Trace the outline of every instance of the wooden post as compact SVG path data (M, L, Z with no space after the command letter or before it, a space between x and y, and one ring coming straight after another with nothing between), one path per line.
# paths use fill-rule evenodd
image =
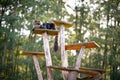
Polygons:
M68 28L72 26L72 24L64 22L65 21L61 21L53 20L53 21L56 25L60 27L60 41L61 51L61 55L62 67L68 67L68 57L66 52L65 54L65 34L64 33L65 27ZM67 80L68 76L68 72L64 71L62 71L63 79L66 80Z
M76 62L74 69L79 70L81 62L81 60L83 56L85 48L85 47L84 45L81 49ZM75 71L71 72L70 71L68 78L68 80L76 80L78 75L79 74Z
M38 80L43 80L42 73L40 69L39 63L37 57L35 56L33 56L33 59L36 71L37 72Z
M83 56L85 48L84 45L81 49L79 54L75 65L75 69L79 69L80 68L81 60Z
M46 66L52 66L52 61L50 52L49 43L48 37L46 32L42 34L43 38L44 46L45 56L46 62ZM51 69L47 68L47 80L53 80L52 71Z
M65 54L65 40L64 29L65 29L64 25L61 25L60 30L60 39L61 53L61 57L62 63L62 67L68 67L68 57L66 52ZM62 71L62 73L64 80L68 80L67 79L68 72L64 71Z

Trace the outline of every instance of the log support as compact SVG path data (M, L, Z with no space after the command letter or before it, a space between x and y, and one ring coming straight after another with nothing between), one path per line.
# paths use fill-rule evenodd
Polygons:
M42 73L40 69L39 63L37 57L35 56L33 56L33 59L36 71L37 72L38 80L43 80Z
M50 52L49 43L48 36L46 32L42 34L43 38L44 46L45 56L46 62L46 66L52 66L52 61ZM52 70L48 68L47 69L47 80L53 80Z
M85 48L84 45L81 49L76 62L74 69L79 70L81 62L81 60L83 56ZM69 73L68 80L76 80L78 75L78 72L74 71L73 71Z
M65 29L64 25L61 25L60 30L60 41L61 51L61 55L62 67L68 67L68 57L66 52L65 54L65 38L64 29ZM62 71L63 79L66 80L67 80L68 74L68 72L64 71Z

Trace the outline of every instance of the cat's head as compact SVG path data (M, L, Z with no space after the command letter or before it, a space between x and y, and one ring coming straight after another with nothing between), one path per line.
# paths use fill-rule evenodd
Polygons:
M34 25L41 25L41 24L39 20L35 20L34 23Z

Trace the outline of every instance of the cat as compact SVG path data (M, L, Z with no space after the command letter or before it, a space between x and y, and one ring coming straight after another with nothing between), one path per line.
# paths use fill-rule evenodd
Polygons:
M45 29L56 30L55 25L54 23L46 23L40 24L42 23L38 20L35 20L34 22L34 26L32 30L33 31L36 29ZM54 50L55 52L58 51L58 36L55 36L54 46Z
M35 20L34 22L32 31L36 30L34 29L39 29L41 24L42 23L38 20Z
M38 20L35 20L34 25L34 27L32 31L34 31L34 29L46 29L57 30L55 28L55 24L53 23L46 23L40 24L42 23Z
M46 29L57 30L55 28L55 24L53 23L43 23L43 27Z

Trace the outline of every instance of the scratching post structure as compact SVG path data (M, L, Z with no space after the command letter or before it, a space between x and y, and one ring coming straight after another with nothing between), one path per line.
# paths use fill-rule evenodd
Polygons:
M65 51L65 33L64 33L66 26L68 28L72 26L72 24L61 21L55 21L54 19L54 23L59 27L60 27L60 45L61 49L60 52L61 50L61 55L62 67L68 67L68 57L66 52ZM64 80L67 80L68 72L64 71L62 71L62 73Z
M23 52L23 54L21 55L32 56L33 58L34 63L38 78L38 80L43 80L42 74L40 68L39 63L36 56L45 56L47 72L47 80L53 80L53 77L52 70L60 70L62 71L63 79L64 80L99 80L101 77L103 73L104 75L105 71L106 70L101 69L85 68L84 68L80 66L83 55L86 48L96 48L100 46L95 42L94 41L90 42L76 44L70 45L65 45L65 32L64 34L65 28L68 28L72 26L72 24L61 21L53 20L53 21L57 27L60 27L60 31L56 30L42 29L36 29L31 33L35 34L39 34L42 35L44 46L44 52ZM48 38L50 34L50 36L54 36L58 35L59 32L60 40L60 44L61 60L62 64L61 68L60 66L53 66L52 63L51 55L50 53L49 42ZM74 67L69 67L68 62L68 56L66 52L68 50L80 50L80 51L77 57ZM78 74L83 74L87 75L87 77L80 79L82 78L78 78Z
M37 57L35 57L39 55L43 56L44 54L46 62L46 66L52 66L52 61L50 51L49 44L48 35L49 35L53 36L58 35L58 31L56 30L41 29L36 29L31 33L35 34L39 34L42 35L43 39L44 47L44 52L40 52L43 54L41 54L38 52L23 52L22 55L29 55L33 57L34 63L38 77L38 80L43 80L41 70L40 72L40 67L38 63ZM53 80L52 70L49 68L47 68L47 80Z
M44 46L45 55L46 61L46 66L52 66L52 61L49 47L49 43L47 33L46 32L42 34L43 38ZM47 76L48 80L53 80L52 71L51 70L47 68Z
M22 55L28 56L32 56L34 63L37 74L38 78L38 80L43 80L42 74L39 64L37 57L38 56L44 56L44 53L42 52L23 52Z
M40 29L37 29L33 31L33 34L42 34L44 46L45 58L46 62L46 66L52 66L52 61L50 51L49 44L48 35L54 36L58 35L58 31L56 30ZM48 68L47 69L47 80L53 80L52 70Z

